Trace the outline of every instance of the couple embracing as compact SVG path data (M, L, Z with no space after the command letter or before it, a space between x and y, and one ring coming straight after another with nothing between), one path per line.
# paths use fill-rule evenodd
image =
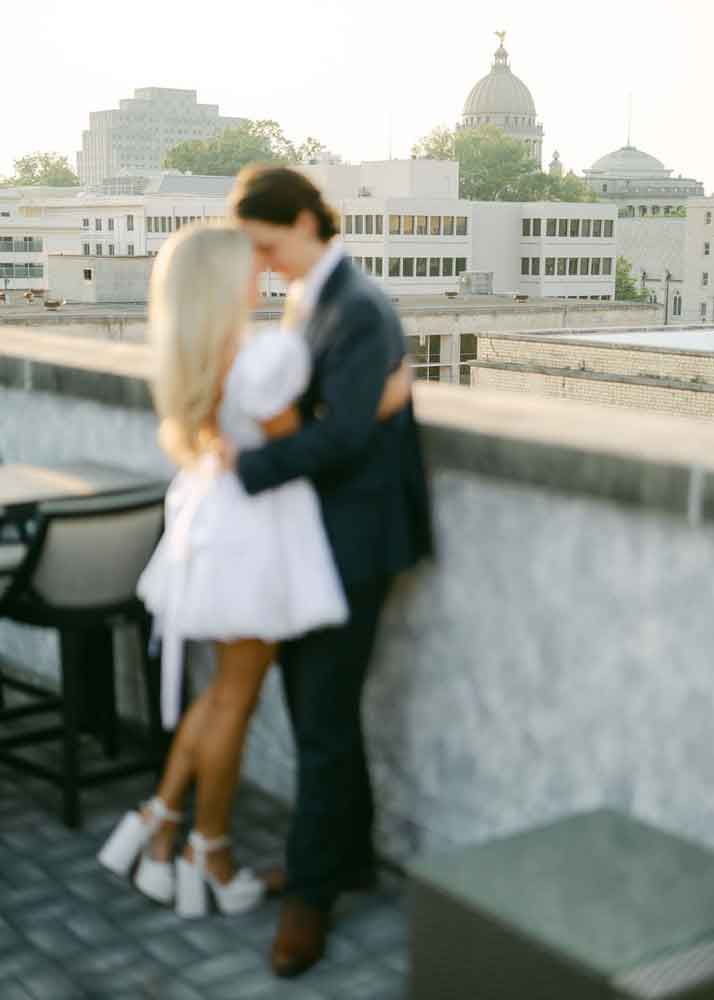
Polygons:
M277 166L243 170L231 196L232 225L183 229L160 252L152 277L150 323L157 361L155 392L162 445L180 469L166 496L166 530L138 588L162 637L162 715L167 729L179 723L183 639L213 639L217 663L211 683L181 718L156 796L124 817L98 855L102 864L121 876L132 874L137 888L185 916L204 915L210 891L222 913L241 913L259 904L268 888L284 892L281 914L271 953L271 966L279 976L299 975L323 956L331 908L341 892L374 885L375 859L372 838L374 807L362 732L361 699L380 615L395 576L431 551L430 517L418 437L411 406L411 381L400 322L384 293L350 264L339 242L337 218L316 187L301 173ZM229 835L232 803L245 735L271 662L280 664L285 700L297 747L297 800L286 847L285 871L275 870L267 881L234 862ZM291 282L282 328L255 332L247 324L257 300L258 275L270 267ZM179 857L173 860L183 801L193 783L197 789L193 828Z

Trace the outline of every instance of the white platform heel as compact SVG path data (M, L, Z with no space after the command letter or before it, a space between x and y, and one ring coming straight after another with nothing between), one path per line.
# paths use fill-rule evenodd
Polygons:
M188 838L195 858L191 862L180 856L176 862L176 911L181 917L194 918L203 916L208 912L209 892L213 895L219 911L226 915L244 913L256 907L262 900L264 893L264 884L248 869L240 869L229 883L221 883L206 871L206 857L209 852L228 846L231 842L229 837L222 837L210 840L193 830Z
M151 858L145 850L151 839L165 821L180 822L182 814L169 810L161 799L154 797L147 803L150 811L150 818L146 821L139 811L133 810L126 814L105 843L98 855L98 861L106 868L120 877L127 877L137 857L141 856L135 879L136 887L149 897L160 903L169 904L173 901L175 888L174 865L170 862L160 862Z

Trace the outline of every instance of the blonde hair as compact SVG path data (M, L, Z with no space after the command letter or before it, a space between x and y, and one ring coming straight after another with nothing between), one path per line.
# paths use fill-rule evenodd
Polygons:
M253 251L248 237L237 228L226 225L186 227L166 241L158 255L151 277L149 314L150 336L155 356L154 400L160 423L159 439L164 449L179 465L190 465L203 453L216 445L218 438L216 416L224 379L235 346L247 321L249 306L246 293L253 269Z

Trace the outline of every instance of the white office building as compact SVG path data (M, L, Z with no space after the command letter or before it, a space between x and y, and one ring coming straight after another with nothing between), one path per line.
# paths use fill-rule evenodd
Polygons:
M227 128L239 126L246 119L220 116L218 105L198 104L196 90L187 90L150 87L136 89L133 98L121 100L119 109L90 112L90 128L83 132L82 149L77 155L77 165L80 182L85 186L98 186L122 177L145 177L160 172L167 152L181 142L213 138Z
M714 197L689 200L688 202L687 229L685 247L683 309L684 321L688 323L714 323Z

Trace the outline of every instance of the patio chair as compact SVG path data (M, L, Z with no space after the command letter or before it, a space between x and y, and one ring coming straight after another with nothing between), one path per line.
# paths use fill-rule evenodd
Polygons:
M150 620L135 595L136 583L158 540L163 520L163 486L155 486L115 494L42 503L19 528L20 536L13 544L0 545L0 615L16 622L58 630L60 639L60 693L56 696L37 686L0 673L0 683L30 695L30 703L0 707L0 724L53 710L61 713L61 724L0 736L0 762L59 785L62 790L64 823L71 828L80 825L80 789L158 767L165 742L160 720L159 693L159 660L148 653ZM129 760L82 769L80 765L80 731L87 730L100 738L107 757L117 755L119 732L114 685L113 627L128 624L140 630L141 665L147 698L150 737L148 752ZM21 748L58 739L63 742L59 768L17 752Z

